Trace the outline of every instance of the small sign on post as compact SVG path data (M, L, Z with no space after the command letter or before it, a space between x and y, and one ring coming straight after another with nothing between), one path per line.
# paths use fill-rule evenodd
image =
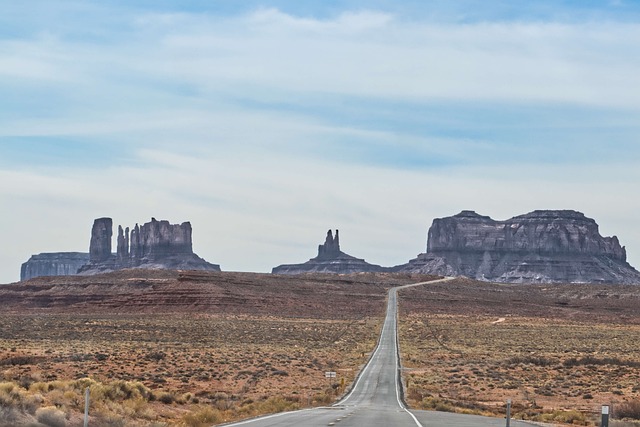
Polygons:
M336 372L325 372L325 379L326 377L329 381L329 383L332 387L333 385L333 378L336 378L337 375Z
M601 412L602 414L601 423L601 427L609 427L609 415L610 409L608 405L604 405Z

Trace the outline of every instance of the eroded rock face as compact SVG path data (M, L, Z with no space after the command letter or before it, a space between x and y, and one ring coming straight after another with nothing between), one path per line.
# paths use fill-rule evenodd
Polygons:
M93 263L98 263L106 261L111 257L112 247L111 239L112 239L112 218L100 218L95 220L92 228L90 244L90 261Z
M151 222L141 225L136 224L132 230L118 226L117 245L117 252L106 257L100 256L99 261L95 261L93 256L88 264L82 267L78 273L82 274L94 274L128 268L177 269L220 271L220 266L207 262L193 253L192 244L192 229L190 223L172 224L165 220L159 221L152 217ZM96 221L92 230L91 247L106 247L103 236L111 235L111 229L105 230L112 220L108 218L103 218ZM109 238L109 250L111 243ZM100 226L95 225L99 222Z
M319 273L334 273L345 274L363 272L380 272L388 270L378 265L370 264L363 259L356 258L345 253L340 250L339 237L339 232L337 229L334 237L332 230L328 230L325 243L318 246L318 255L305 263L284 265L277 266L272 269L272 274L296 274L316 272Z
M170 224L167 220L159 221L152 217L151 222L144 224L140 227L136 224L132 234L130 252L136 255L132 258L145 259L157 259L171 256L192 254L192 230L191 225L188 221L181 224ZM123 248L123 257L127 254L126 244ZM124 239L126 243L126 235Z
M27 280L35 277L48 276L53 276L72 275L76 274L81 267L89 262L89 254L76 252L61 252L57 253L43 253L31 256L29 260L21 265L21 276L20 280Z
M480 280L523 283L533 282L640 283L640 273L626 262L626 252L616 237L604 237L600 235L597 223L580 212L568 210L539 210L504 221L496 221L486 216L482 216L472 211L464 211L452 217L435 219L428 233L427 251L405 265L393 269L399 271L449 275L462 275Z

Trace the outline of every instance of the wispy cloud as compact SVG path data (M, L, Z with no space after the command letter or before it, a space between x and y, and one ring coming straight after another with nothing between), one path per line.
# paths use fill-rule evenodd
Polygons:
M553 2L541 2L526 16L501 2L491 2L483 13L472 0L466 9L445 1L396 3L328 2L314 8L299 2L273 2L269 8L249 2L212 11L205 1L178 8L163 1L152 7L133 7L127 2L82 2L52 1L39 4L50 14L25 14L25 5L0 5L0 111L0 201L6 238L17 244L0 248L0 282L15 279L19 264L33 252L85 249L92 218L107 215L128 226L153 216L194 223L196 251L227 269L266 270L282 262L304 261L328 227L342 227L345 250L376 263L399 264L423 249L430 219L470 208L501 219L537 208L578 208L603 223L603 231L621 235L633 259L640 260L640 233L629 220L638 207L632 197L640 151L635 140L640 127L640 80L640 24L611 11L598 9L607 19L596 19L594 10L566 2L554 9ZM578 12L570 19L557 18L574 9ZM22 26L8 22L22 13ZM304 257L299 247L310 248Z

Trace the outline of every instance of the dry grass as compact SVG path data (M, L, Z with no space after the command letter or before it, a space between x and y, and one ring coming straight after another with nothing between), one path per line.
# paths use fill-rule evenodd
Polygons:
M640 397L640 346L640 326L617 324L579 324L558 320L510 317L496 324L496 317L411 314L402 320L400 330L403 359L408 386L407 395L411 406L418 408L498 415L504 414L504 403L508 398L514 401L514 416L521 419L587 425L602 404L611 404L614 408Z
M326 370L337 371L349 384L375 344L379 327L379 318L351 320L286 319L240 316L222 317L203 315L190 317L171 315L76 317L62 315L34 316L3 316L0 320L5 327L0 334L0 399L1 417L12 426L28 425L38 419L42 424L55 426L55 420L63 413L68 425L78 425L84 404L83 389L90 386L93 425L159 426L164 425L201 426L268 413L326 404L334 400L341 391L330 387L323 375Z

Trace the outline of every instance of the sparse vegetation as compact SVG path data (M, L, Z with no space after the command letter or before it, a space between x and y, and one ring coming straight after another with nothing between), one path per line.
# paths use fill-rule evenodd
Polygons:
M69 426L76 425L83 411L85 387L89 387L91 399L91 419L99 425L136 427L149 426L202 426L262 414L330 403L342 391L331 388L324 377L324 371L330 367L350 382L376 342L380 318L339 320L259 318L238 315L221 317L202 315L187 319L182 315L75 316L59 315L35 316L3 316L1 320L5 326L0 334L0 361L19 360L26 363L3 363L0 380L0 419L9 423L6 427L27 426L38 422L42 425L56 427L65 419Z
M401 281L386 277L381 284L366 286L362 276L342 276L338 285L326 276L306 277L292 300L281 283L261 282L253 275L215 275L222 278L237 277L223 285L201 284L202 279L166 285L164 276L148 281L148 289L176 295L198 292L199 298L210 298L206 307L191 305L168 312L173 303L135 315L113 312L123 307L102 302L95 314L90 303L78 315L59 311L22 310L0 315L0 421L0 427L47 425L37 417L54 424L62 411L68 427L79 425L85 387L91 388L91 419L105 426L150 427L203 426L266 413L331 403L342 391L325 382L324 371L335 370L350 383L374 346L383 314L385 290ZM640 348L639 288L624 288L625 298L615 297L611 289L573 285L555 288L482 284L461 280L431 287L415 288L401 292L400 334L408 402L415 408L503 416L507 397L513 400L512 413L516 418L577 425L592 424L601 404L612 404L615 416L629 421L612 423L612 427L633 426L640 389ZM119 272L117 276L77 279L82 281L101 280L99 286L109 286L109 277L130 281L131 272ZM121 301L128 292L114 285L109 296ZM73 292L94 286L83 282Z
M400 341L409 404L417 408L504 416L506 399L513 400L512 414L519 419L575 425L594 425L602 404L612 405L615 417L634 419L640 415L640 371L640 348L636 345L640 340L640 309L634 302L612 298L599 306L603 291L591 291L595 286L566 285L565 287L546 285L544 290L533 288L479 284L477 289L462 281L452 283L454 288L416 289L403 299L401 294ZM548 309L555 305L552 291L564 296L569 292L582 295L578 301L586 309L581 309L574 300L568 300L567 309ZM625 317L614 317L622 311Z

